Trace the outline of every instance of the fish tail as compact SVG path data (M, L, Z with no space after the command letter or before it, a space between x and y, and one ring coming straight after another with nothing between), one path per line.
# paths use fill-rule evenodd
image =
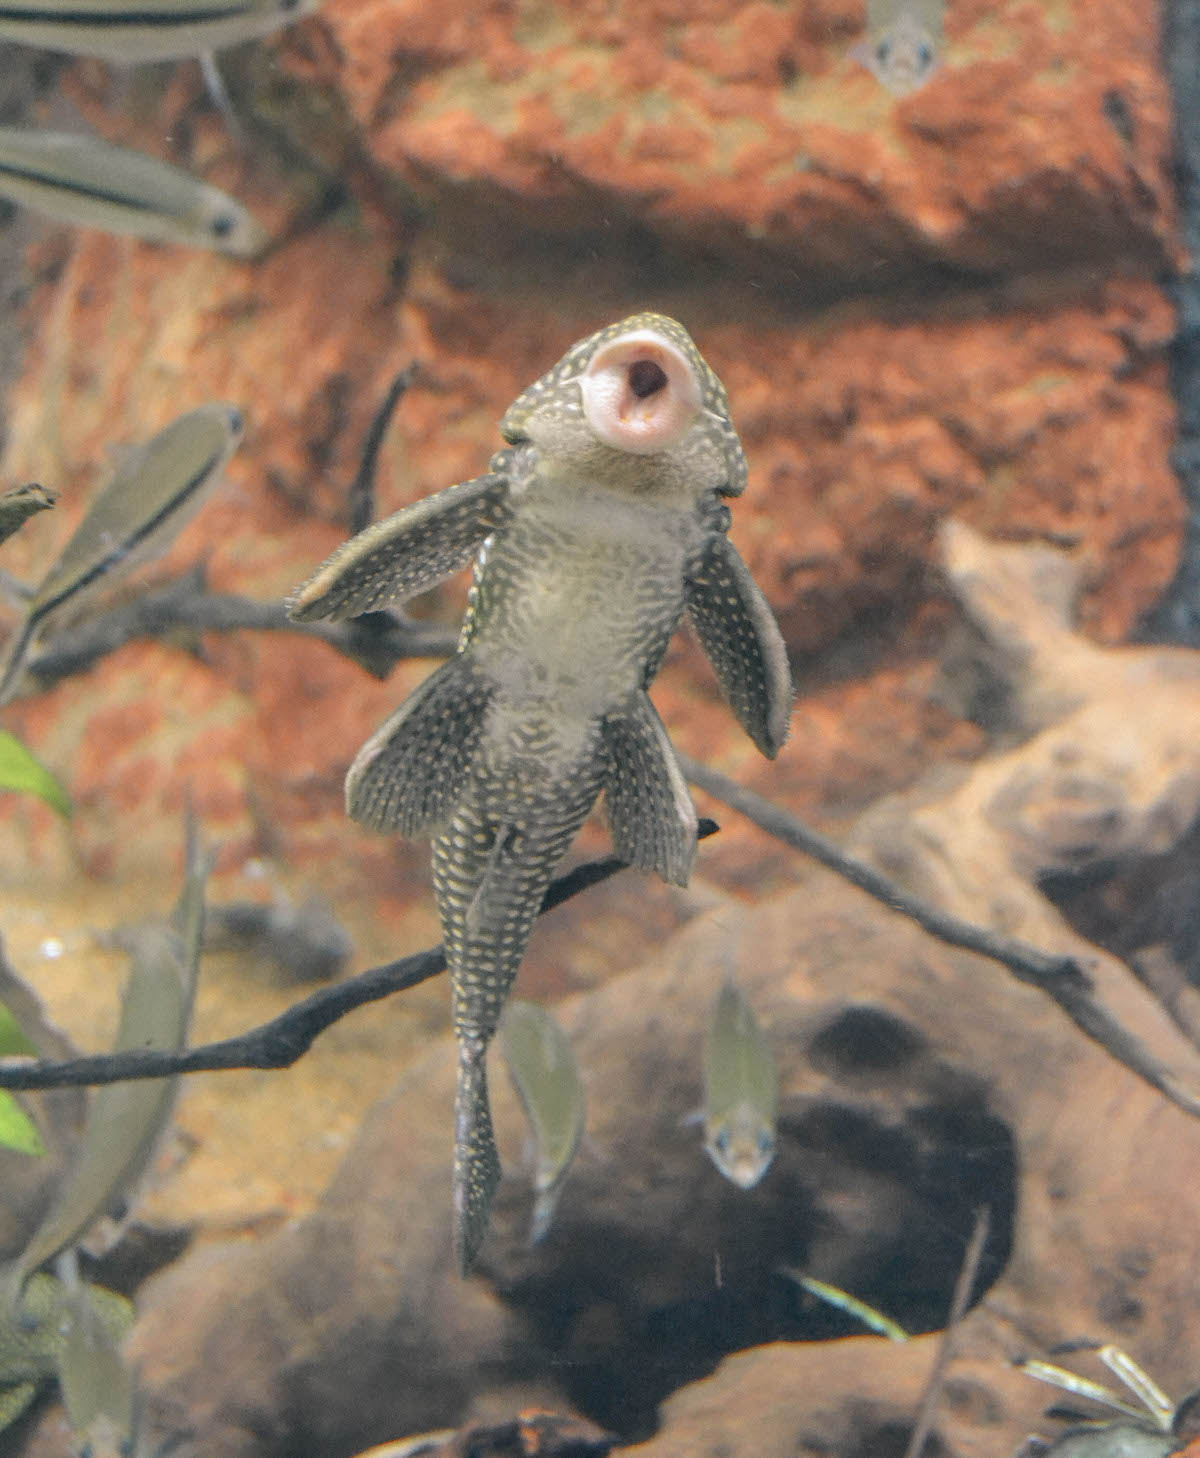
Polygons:
M486 1041L480 1038L467 1038L461 1043L456 1098L456 1128L454 1170L454 1228L456 1255L463 1276L469 1273L488 1229L491 1204L501 1176L501 1168L494 1137L486 1079Z

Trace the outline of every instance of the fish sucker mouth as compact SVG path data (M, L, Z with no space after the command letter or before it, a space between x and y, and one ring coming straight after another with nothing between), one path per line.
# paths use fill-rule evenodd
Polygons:
M639 454L654 454L671 448L692 424L701 409L701 390L693 365L686 355L665 336L644 328L622 336L598 348L581 380L584 415L596 435L606 444L623 451Z

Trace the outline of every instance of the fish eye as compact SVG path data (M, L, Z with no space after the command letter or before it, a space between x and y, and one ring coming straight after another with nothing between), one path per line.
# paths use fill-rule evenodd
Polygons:
M772 1137L768 1131L764 1130L758 1134L758 1152L764 1156L771 1152L774 1142Z
M219 213L211 220L210 229L214 236L220 238L227 238L232 234L237 225L237 218L231 213Z
M883 40L878 43L875 53L877 61L881 65L886 65L891 57L892 45L890 40Z
M647 359L634 361L628 368L628 380L631 391L639 399L646 399L657 393L668 385L668 375L657 362Z
M716 1134L714 1142L722 1156L728 1155L731 1142L730 1135L728 1129L723 1128Z
M239 434L243 431L245 422L244 417L241 411L230 406L227 410L229 425L232 432Z
M934 58L932 48L926 43L922 43L919 48L918 53L918 57L920 68L924 70L931 66Z

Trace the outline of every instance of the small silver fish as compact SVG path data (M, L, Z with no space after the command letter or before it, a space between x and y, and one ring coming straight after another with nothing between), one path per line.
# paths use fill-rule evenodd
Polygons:
M56 1376L65 1344L67 1321L72 1300L61 1281L47 1274L35 1274L28 1283L18 1305L0 1302L0 1432L17 1419L37 1394L38 1387ZM82 1287L83 1298L94 1311L97 1324L115 1341L121 1339L132 1325L132 1307L126 1299L101 1287L89 1285Z
M99 1458L103 1455L125 1455L132 1458L136 1450L138 1404L133 1375L120 1352L121 1333L104 1322L95 1303L92 1290L80 1280L73 1255L64 1282L68 1307L62 1345L57 1357L59 1385L78 1450L88 1458Z
M68 223L150 240L212 249L243 258L259 253L269 241L268 234L243 205L224 192L165 162L86 134L53 132L0 126L0 196Z
M29 602L26 618L13 643L0 682L0 705L12 697L34 638L87 601L87 596L162 553L199 510L209 491L219 482L245 428L241 412L226 404L209 404L181 416L144 445L130 452L107 486L102 489Z
M903 97L923 87L938 68L943 42L944 0L868 0L868 38L851 49L850 55L867 67L893 95Z
M19 1292L30 1274L78 1241L98 1218L117 1209L144 1175L170 1119L179 1079L165 1078L119 1082L98 1087L88 1110L77 1157L48 1213L5 1277L6 1290ZM203 924L203 889L209 862L191 831L184 887L170 924L143 925L130 934L132 966L123 996L115 1052L136 1049L181 1049L185 1044L194 998Z
M731 981L726 983L719 994L707 1035L704 1059L705 1093L704 1115L705 1147L719 1171L740 1188L750 1189L762 1178L774 1158L778 1087L775 1063L757 1019L742 993Z
M0 0L0 39L125 64L194 57L258 38L294 21L316 8L320 0Z
M585 1123L585 1102L583 1085L571 1044L554 1017L541 1006L522 1000L511 1000L500 1024L502 1052L533 1133L537 1152L534 1179L535 1201L531 1223L530 1244L539 1243L547 1235L565 1178L578 1149Z

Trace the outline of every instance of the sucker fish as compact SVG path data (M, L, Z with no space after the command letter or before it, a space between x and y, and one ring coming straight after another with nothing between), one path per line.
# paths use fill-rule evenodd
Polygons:
M213 249L246 258L263 250L270 238L244 206L224 192L160 160L83 133L51 132L28 128L0 127L0 196L70 224L136 236L150 241Z
M58 620L71 614L93 593L162 553L195 515L220 479L243 434L242 412L226 404L207 404L178 418L143 445L129 452L109 482L99 493L28 603L27 616L9 651L0 682L0 704L7 703L15 691L32 641Z
M320 0L0 0L0 40L102 59L119 65L197 57L266 35L315 9Z
M748 470L723 387L681 324L660 314L642 312L582 339L508 408L499 430L509 446L492 458L489 472L411 505L346 542L293 596L288 607L296 620L353 617L422 591L476 559L474 580L458 649L362 747L346 778L349 816L377 830L432 835L434 886L451 978L459 1058L455 1124L454 1230L460 1269L469 1271L482 1241L500 1171L489 1108L485 1059L549 880L603 790L616 855L679 886L689 879L697 844L696 812L668 736L647 692L686 613L742 726L765 756L775 757L787 734L792 692L785 646L769 606L726 534L732 518L722 499L743 493Z
M719 1171L739 1188L748 1189L757 1184L772 1163L775 1154L778 1081L773 1056L756 1017L741 991L731 982L725 982L715 1004L706 1039L704 1059L705 1097L703 1116L706 1149Z
M534 1176L534 1203L529 1240L531 1245L541 1242L548 1233L561 1190L582 1138L585 1122L585 1095L579 1068L569 1039L551 1013L535 1003L513 998L508 1002L500 1026L502 1051L537 1146Z

